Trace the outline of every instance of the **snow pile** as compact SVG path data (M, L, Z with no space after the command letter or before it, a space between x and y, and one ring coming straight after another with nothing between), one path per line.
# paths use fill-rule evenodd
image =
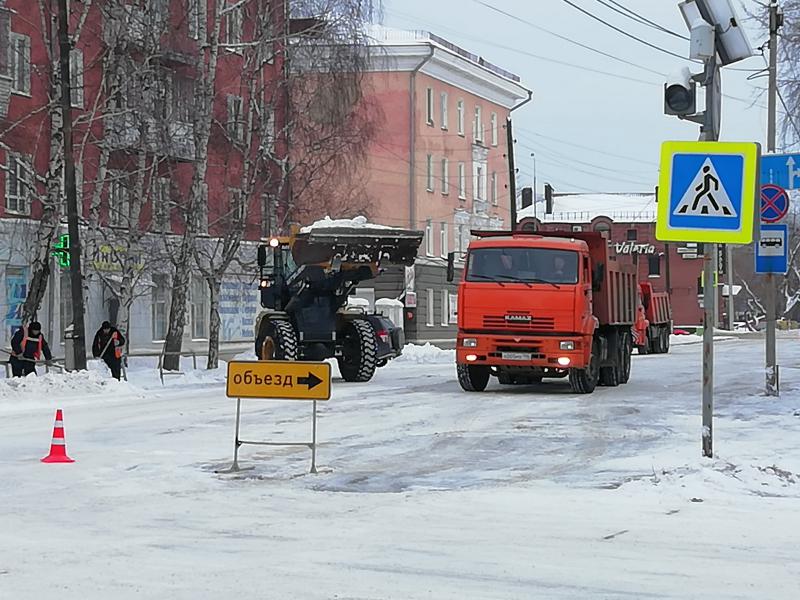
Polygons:
M64 400L86 400L90 398L100 398L115 399L121 396L143 396L141 390L127 382L119 382L99 370L93 370L69 373L59 373L53 372L19 378L6 379L0 380L0 408L12 408L22 404L26 406L37 405L43 406L54 405Z
M328 215L325 218L317 221L308 226L302 227L300 233L306 233L316 229L344 228L367 229L393 229L392 227L371 223L363 216L358 216L352 219L331 219Z
M440 364L455 363L455 350L447 350L439 348L429 343L422 345L408 344L404 347L403 354L393 362L401 362L421 364Z

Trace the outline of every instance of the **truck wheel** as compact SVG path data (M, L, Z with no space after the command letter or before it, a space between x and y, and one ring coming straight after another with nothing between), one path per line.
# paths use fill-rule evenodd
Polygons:
M372 325L364 319L354 319L345 326L342 356L337 358L340 371L344 380L350 382L367 382L372 378L377 367L377 343Z
M458 380L463 390L471 392L481 392L486 389L490 376L490 367L481 365L472 365L457 363L457 370Z
M623 367L622 360L622 339L620 335L616 334L609 340L609 344L613 350L612 365L605 367L601 367L599 380L601 385L609 387L619 386Z
M625 385L629 381L631 372L632 358L632 339L630 333L627 332L622 334L622 367L620 377L620 383Z
M664 353L668 353L670 348L670 328L666 326L662 329L663 335L663 339L664 339L662 348Z
M298 359L298 340L292 324L287 321L266 319L261 323L260 333L256 340L255 347L257 357L261 360L281 360L294 361Z
M576 369L574 368L569 370L569 381L573 392L583 394L587 394L593 392L598 382L600 369L599 370L600 354L598 342L594 341L592 346L592 350L589 367L582 369Z

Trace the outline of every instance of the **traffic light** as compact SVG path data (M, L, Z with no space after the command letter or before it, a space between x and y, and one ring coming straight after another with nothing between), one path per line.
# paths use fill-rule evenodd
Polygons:
M69 250L70 248L69 237L68 233L60 236L58 240L54 245L53 250L51 253L54 258L58 261L59 267L64 268L69 268L71 264Z
M670 76L664 86L664 110L665 114L679 116L683 117L696 114L697 110L696 93L696 84L688 67L685 67L671 76Z

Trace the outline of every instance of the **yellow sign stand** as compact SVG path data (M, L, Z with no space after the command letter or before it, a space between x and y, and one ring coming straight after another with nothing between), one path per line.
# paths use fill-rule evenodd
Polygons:
M253 467L241 468L238 463L238 448L243 444L273 446L308 446L312 452L310 473L316 473L316 454L317 400L327 401L331 394L331 369L329 364L323 362L275 361L233 361L228 364L226 395L237 400L236 409L234 455L231 467L216 473L231 473L253 469ZM309 400L313 401L312 424L312 440L308 442L288 442L248 441L239 439L241 407L241 398L254 399L278 399Z

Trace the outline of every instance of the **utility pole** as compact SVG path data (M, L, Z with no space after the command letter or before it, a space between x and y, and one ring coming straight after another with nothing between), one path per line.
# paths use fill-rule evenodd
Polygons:
M728 323L727 324L730 331L734 331L734 312L733 273L733 246L729 244L725 246L726 258L726 276L728 289L727 304Z
M81 266L81 248L79 234L79 209L77 202L73 148L70 85L70 61L71 45L69 37L69 16L67 10L67 0L58 0L58 33L60 53L59 60L61 114L63 143L63 164L68 223L70 266L70 281L73 321L73 337L74 365L76 370L86 370L86 363L83 282Z
M715 311L718 297L715 278L717 258L717 244L704 244L704 275L703 296L704 306L702 396L702 450L705 457L713 458L714 354L713 342L716 319ZM715 52L711 57L706 60L705 69L706 108L700 136L701 141L718 141L719 129L715 125L714 119L719 116L715 114L720 104L720 82L716 80L721 76L717 64L717 56Z
M535 220L537 217L537 205L536 207L537 199L537 178L536 157L534 152L531 152L531 156L533 163L533 215Z
M776 146L777 61L778 41L778 31L782 24L783 16L776 0L772 0L769 6L769 47L770 51L769 62L768 113L767 147L769 153L774 153ZM766 277L766 317L767 321L766 338L766 366L765 373L766 381L765 392L767 396L779 396L779 375L776 354L776 321L777 315L775 281L773 276L770 272Z
M516 186L516 173L514 155L514 141L512 129L512 119L509 117L506 124L507 136L507 151L509 174L509 182L508 186L510 197L510 211L511 225L510 230L515 232L517 224L517 209ZM535 203L535 189L534 191L534 205Z

